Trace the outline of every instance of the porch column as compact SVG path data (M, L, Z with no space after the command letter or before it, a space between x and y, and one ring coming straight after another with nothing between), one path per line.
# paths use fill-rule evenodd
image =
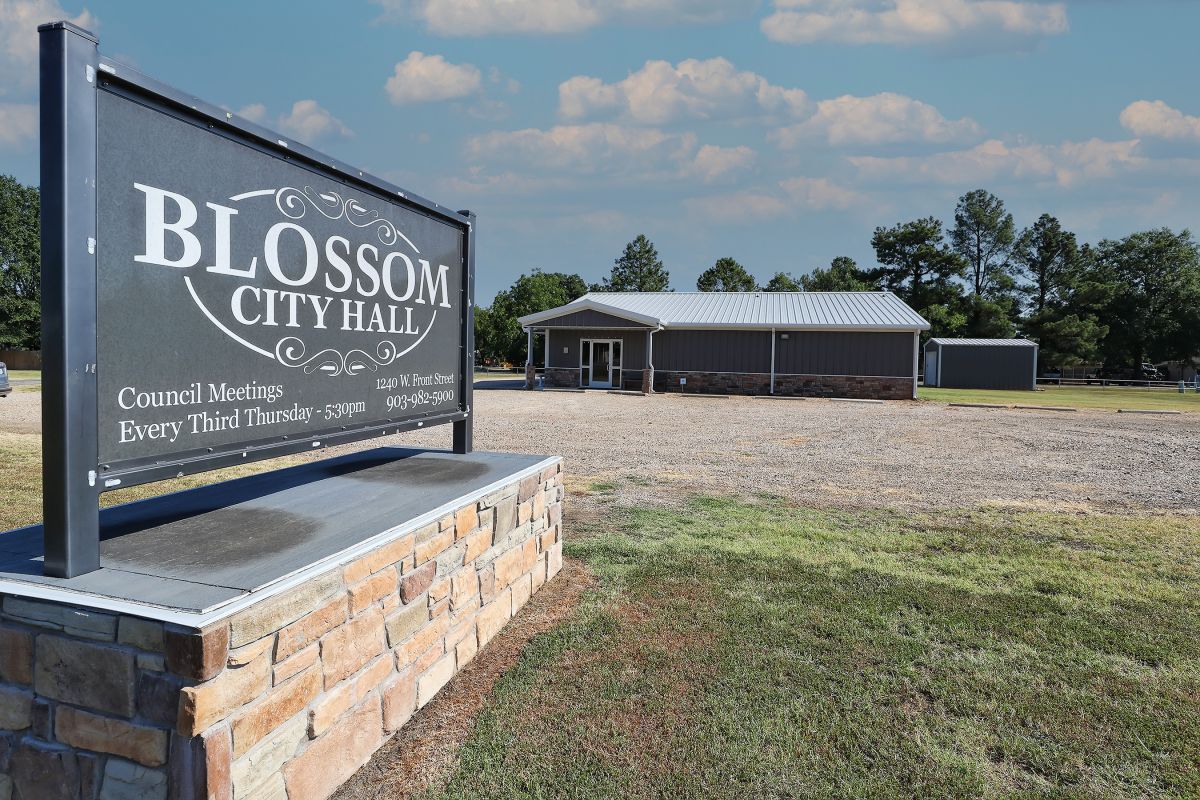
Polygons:
M654 377L653 356L653 336L656 331L655 329L648 329L647 334L646 367L643 371L642 380L643 385L642 390L644 394L649 394L653 393L653 381Z
M527 348L526 377L526 388L531 390L535 388L536 378L536 372L533 360L533 329L531 327L526 329L527 333Z

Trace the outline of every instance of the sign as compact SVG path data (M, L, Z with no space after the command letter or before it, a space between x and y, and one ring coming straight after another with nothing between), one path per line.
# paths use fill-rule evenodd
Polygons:
M82 517L95 518L98 493L109 489L446 422L455 423L455 450L470 450L473 216L436 205L102 58L91 35L65 22L42 27L43 286L47 569L78 575L67 545L52 566L51 535L74 536ZM98 563L94 545L80 564L86 572ZM60 482L69 498L53 496Z

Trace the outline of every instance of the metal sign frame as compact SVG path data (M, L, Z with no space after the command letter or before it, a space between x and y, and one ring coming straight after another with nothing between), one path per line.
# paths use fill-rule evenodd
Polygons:
M455 211L425 199L154 80L130 68L110 64L100 55L97 37L67 21L40 25L40 85L43 405L43 494L45 574L67 579L99 568L99 494L112 488L130 486L447 423L453 424L453 452L466 453L472 450L474 286L476 218L470 211ZM169 114L206 126L213 133L312 170L352 188L364 190L460 229L463 236L458 410L403 420L376 421L353 428L323 429L212 448L170 459L143 459L110 465L99 463L97 369L97 238L104 233L97 231L97 91L133 96Z

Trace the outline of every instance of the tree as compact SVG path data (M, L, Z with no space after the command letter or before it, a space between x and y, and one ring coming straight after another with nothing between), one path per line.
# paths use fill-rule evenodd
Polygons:
M918 311L955 300L960 294L958 287L952 284L952 279L964 276L966 262L945 243L941 222L932 216L887 228L877 227L871 240L880 267L870 272L870 278L895 293Z
M969 283L975 297L988 297L994 299L997 294L1011 292L1012 284L1009 255L1015 239L1014 222L1011 214L1006 212L1003 201L985 190L977 189L964 194L959 200L955 213L955 226L950 232L953 248L967 261Z
M1108 326L1102 325L1091 315L1063 314L1057 309L1047 307L1044 311L1035 313L1025 323L1025 332L1039 343L1038 359L1040 368L1073 366L1097 363L1101 356L1101 342L1108 333Z
M793 292L802 290L801 284L789 274L781 271L775 273L765 287L765 291L772 292Z
M23 185L11 176L0 175L0 348L40 350L40 243L39 228L40 196L37 188Z
M599 290L616 292L631 291L649 292L656 291L669 291L669 275L658 255L656 248L643 234L639 234L634 240L627 244L622 255L615 260L610 276L594 288Z
M840 256L834 258L828 269L818 268L799 279L799 285L804 291L817 292L848 291L879 291L880 281L873 278L867 271L860 269L852 258Z
M1156 362L1170 360L1190 361L1200 350L1200 250L1188 229L1175 234L1168 227L1132 234L1118 241L1104 240L1096 246L1083 288L1091 293L1092 305L1099 305L1098 319L1110 329L1101 346L1105 360L1115 364L1134 364L1146 358Z
M1028 282L1020 291L1028 298L1031 314L1040 315L1046 310L1047 306L1060 300L1060 295L1077 261L1079 253L1074 233L1063 230L1057 218L1043 213L1033 225L1023 230L1013 246L1012 255L1020 275Z
M497 294L490 308L476 310L475 325L476 348L482 358L518 364L525 361L527 338L518 321L520 317L569 303L586 293L588 289L586 282L577 274L547 273L535 269L529 275L523 274L509 288Z
M713 266L703 272L697 280L697 290L704 292L746 292L755 291L759 288L755 279L741 264L731 257L724 257L717 260Z

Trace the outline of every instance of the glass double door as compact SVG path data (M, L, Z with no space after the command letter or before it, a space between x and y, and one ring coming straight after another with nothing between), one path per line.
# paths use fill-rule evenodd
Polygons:
M622 340L582 339L580 349L580 386L587 388L609 388L620 386L621 370Z

